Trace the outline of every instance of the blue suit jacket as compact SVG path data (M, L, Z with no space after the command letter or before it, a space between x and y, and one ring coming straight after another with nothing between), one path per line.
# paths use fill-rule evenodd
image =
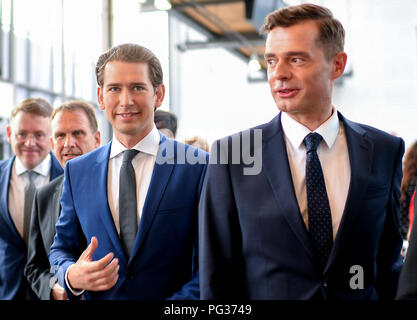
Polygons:
M351 179L345 208L325 271L319 271L309 235L301 216L293 186L283 132L279 115L270 122L254 129L262 129L262 144L255 147L257 152L262 152L262 171L257 175L242 175L243 164L209 164L201 197L200 210L200 283L202 299L216 299L234 297L249 299L357 299L394 298L401 264L400 253L402 242L398 227L398 211L401 177L401 161L405 146L402 140L374 128L349 121L339 114L345 129L351 170ZM364 289L356 289L362 275ZM356 266L362 267L363 273L359 272Z
M119 260L119 277L115 286L109 290L100 292L85 292L84 299L199 299L197 213L200 192L207 164L180 164L175 149L197 152L200 162L207 162L208 155L204 152L162 136L161 142L141 217L137 236L131 257L126 256L116 230L108 204L107 193L107 175L111 143L88 154L69 161L66 166L63 190L61 201L62 211L56 226L56 235L49 256L50 262L57 272L59 283L66 288L69 297L74 298L65 284L64 276L68 266L75 262L83 250L78 243L79 233L83 232L89 244L92 235L98 238L98 247L93 255L93 260L99 260L111 251ZM168 163L160 164L164 158Z
M15 156L12 158L0 161L0 299L13 299L15 296L21 284L23 277L23 270L26 262L27 246L22 238L19 234L15 225L10 215L8 207L9 184ZM50 180L54 179L64 172L54 155L50 152L51 158L51 163Z

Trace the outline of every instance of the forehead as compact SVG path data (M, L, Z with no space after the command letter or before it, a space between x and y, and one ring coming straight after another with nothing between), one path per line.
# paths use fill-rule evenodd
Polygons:
M21 111L12 119L11 124L12 129L16 130L37 131L49 131L49 125L50 121L49 117L45 117L38 115Z
M51 125L53 132L60 130L69 130L77 128L90 128L90 125L88 117L84 111L79 109L73 110L65 110L58 112L52 121Z
M265 54L270 53L293 51L308 51L318 49L317 42L319 31L316 21L309 20L287 27L275 27L268 33L266 43L266 50Z
M151 83L149 72L149 67L147 63L141 62L130 62L114 61L110 61L105 65L103 73L103 85L114 84L112 83L141 82L147 82Z

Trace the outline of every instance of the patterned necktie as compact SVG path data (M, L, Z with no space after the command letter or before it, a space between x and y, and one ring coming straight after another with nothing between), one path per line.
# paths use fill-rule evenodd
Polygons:
M328 259L333 242L333 238L331 214L321 165L317 153L317 148L322 140L322 136L316 133L310 133L303 140L307 150L306 161L306 184L308 211L308 219L309 231L315 251L320 263L322 269L324 269Z
M36 186L34 182L35 177L37 173L33 171L27 171L28 177L28 181L25 187L24 192L24 209L23 238L26 244L28 243L28 240L30 224L34 195L36 190Z
M119 212L120 238L126 254L130 257L136 237L138 227L137 218L136 180L134 168L131 162L139 151L133 149L129 150L125 150L123 154L123 159L120 171L119 184Z

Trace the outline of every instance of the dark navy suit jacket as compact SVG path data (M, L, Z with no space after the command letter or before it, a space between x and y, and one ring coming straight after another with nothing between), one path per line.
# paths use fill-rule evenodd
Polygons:
M23 272L26 261L27 250L27 246L18 232L16 227L10 215L8 206L9 184L15 156L6 160L0 161L0 299L13 299L22 283L22 279L26 282L23 276ZM50 152L51 158L51 163L50 180L54 179L64 172L54 155Z
M200 204L200 286L202 299L242 298L247 299L359 299L394 298L402 261L400 257L402 242L398 227L398 212L404 144L402 140L374 128L347 120L339 113L339 117L345 128L351 171L351 177L348 195L343 215L325 271L319 270L307 229L302 219L295 194L285 144L280 114L268 123L253 129L262 129L262 144L253 146L251 152L262 153L262 171L256 175L244 175L241 170L248 166L243 163L209 164ZM362 274L363 289L357 288L360 283ZM229 154L231 153L231 143L227 143ZM228 142L232 141L233 137L228 137ZM253 136L252 128L249 132Z
M69 265L76 262L81 252L85 249L79 245L78 236L81 231L88 241L94 236L98 238L98 247L93 255L93 260L99 260L111 251L119 260L119 277L115 286L109 290L100 292L85 292L84 299L199 299L198 262L198 203L205 172L208 155L202 151L162 136L161 142L146 198L132 255L129 257L125 254L109 208L107 194L107 175L111 143L68 162L65 171L65 177L61 201L62 211L56 226L56 235L49 256L50 263L57 271L58 281L66 290L69 298L74 298L64 282L64 275ZM187 162L180 164L184 151L195 154L199 163L192 164Z

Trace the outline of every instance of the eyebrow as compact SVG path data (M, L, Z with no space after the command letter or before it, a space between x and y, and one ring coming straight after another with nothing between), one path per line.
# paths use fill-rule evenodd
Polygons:
M311 56L306 52L302 51L288 51L290 52L286 52L283 54L287 57L294 56L300 56L305 57L307 58ZM266 58L264 59L276 57L276 54L272 53L265 53L264 57Z
M144 86L148 85L144 82L131 82L133 83L128 83L129 86L136 86L139 85ZM123 84L121 83L108 83L110 84L105 84L106 87L113 86L120 86Z

